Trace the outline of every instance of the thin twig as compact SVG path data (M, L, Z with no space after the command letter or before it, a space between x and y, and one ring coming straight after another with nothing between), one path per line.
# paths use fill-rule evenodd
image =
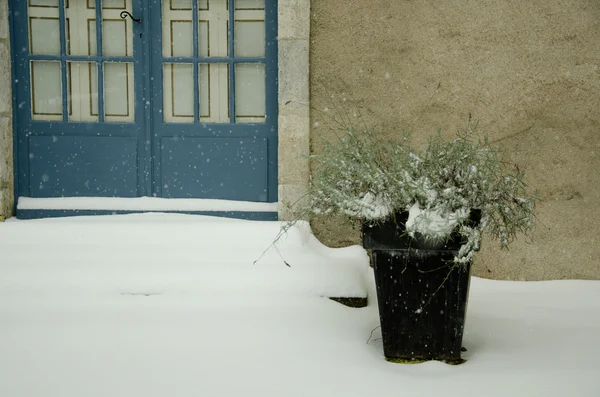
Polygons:
M276 244L287 232L292 226L294 226L297 221L289 221L291 222L286 222L281 228L274 240L261 254L253 263L254 266L272 247L275 247L279 253L279 254L284 262L289 268L291 266L284 260L276 246Z
M430 303L435 296L440 290L444 285L445 283L449 278L454 269L459 265L455 264L450 268L450 269L448 273L441 284L440 285L436 290L430 297L428 301L426 302L424 306L420 308L422 310Z
M276 245L273 246L286 266L291 267L291 266L284 258L280 251Z
M370 333L370 335L366 343L367 344L369 343L373 335L374 331L381 327L382 326L378 326L373 329L372 330Z
M425 274L434 272L447 267L450 266L446 264L446 265L441 266L437 268L425 271L426 270L420 270L417 266L417 271L422 274Z

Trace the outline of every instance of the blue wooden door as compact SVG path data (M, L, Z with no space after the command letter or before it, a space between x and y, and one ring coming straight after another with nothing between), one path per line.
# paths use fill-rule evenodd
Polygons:
M13 23L14 66L17 119L15 131L18 197L127 197L204 198L261 202L277 202L277 89L276 0L173 0L153 1L131 0L16 0L11 3Z

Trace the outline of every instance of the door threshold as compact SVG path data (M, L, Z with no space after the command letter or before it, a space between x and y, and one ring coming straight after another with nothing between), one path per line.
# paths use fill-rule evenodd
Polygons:
M278 203L249 202L230 200L202 199L172 199L148 197L125 198L105 197L71 197L49 198L39 198L19 197L17 207L17 219L32 219L57 217L141 213L148 212L160 212L214 216L253 220L277 220Z
M16 216L17 219L25 220L51 218L88 216L117 215L154 212L157 213L169 213L189 215L199 215L228 218L257 221L278 221L278 212L224 211L158 211L148 210L144 211L128 210L76 210L70 209L61 210L33 209L22 210L17 209Z

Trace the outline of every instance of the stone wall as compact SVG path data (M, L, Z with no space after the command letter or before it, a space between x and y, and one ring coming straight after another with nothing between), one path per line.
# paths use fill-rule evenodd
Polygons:
M10 39L8 19L8 0L0 0L0 220L11 215L13 207L14 188L12 147L13 149L12 136L12 105L11 82L11 68Z
M332 96L341 99L347 109L357 109L368 125L378 127L381 133L400 133L403 128L411 130L418 145L440 128L448 138L470 121L479 121L479 131L506 149L505 158L525 169L529 186L540 190L537 229L532 242L520 239L507 251L499 251L495 243L487 239L476 261L475 274L483 277L523 280L556 279L600 279L600 85L600 2L593 0L532 0L528 1L464 0L348 0L343 2L311 0L311 25L311 147L318 152L320 139L326 134L324 109L332 110ZM359 242L358 232L342 224L328 221L312 223L314 231L323 242L336 247Z
M286 0L278 2L278 141L278 175L279 219L290 219L290 207L306 194L309 178L309 166L307 156L309 152L309 60L310 0Z

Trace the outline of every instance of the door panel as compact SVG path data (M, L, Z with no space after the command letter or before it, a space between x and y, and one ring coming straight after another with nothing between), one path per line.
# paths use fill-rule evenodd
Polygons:
M33 197L90 196L103 197L148 195L144 181L150 177L145 165L145 123L142 99L145 93L143 74L135 72L144 66L142 40L133 40L143 30L129 19L123 20L119 14L124 10L135 14L140 10L141 0L30 0L11 2L14 21L23 34L14 34L14 46L25 50L15 53L15 68L17 115L16 131L18 182L17 196Z
M66 136L57 137L41 136L34 136L29 139L30 149L31 197L53 197L98 196L131 197L137 196L137 141L135 137L98 137Z
M189 1L164 0L159 16L155 14L152 24L161 25L161 35L154 38L152 46L161 49L159 56L153 58L153 80L161 82L162 96L154 94L153 113L159 117L153 121L153 194L163 197L199 197L270 202L277 201L277 132L276 101L277 89L276 0L222 0Z
M239 200L258 202L267 202L267 180L263 178L257 178L256 175L267 175L268 147L267 138L182 138L176 137L172 138L162 137L161 154L164 160L161 175L164 182L162 197L175 198L189 198L200 197L214 199Z

